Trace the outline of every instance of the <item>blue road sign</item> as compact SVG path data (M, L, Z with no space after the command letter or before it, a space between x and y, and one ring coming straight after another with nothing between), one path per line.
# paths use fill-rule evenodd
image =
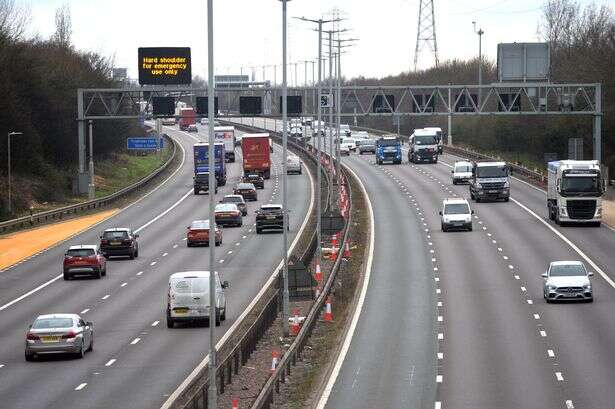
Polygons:
M156 150L163 147L163 143L164 139L163 138L159 138L155 137L137 137L127 138L127 150Z

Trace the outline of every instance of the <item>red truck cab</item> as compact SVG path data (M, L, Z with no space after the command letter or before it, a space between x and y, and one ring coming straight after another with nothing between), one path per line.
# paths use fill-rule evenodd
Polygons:
M180 118L179 119L179 128L184 131L188 130L188 126L196 123L196 111L192 108L181 108L179 114Z
M241 142L243 161L244 175L256 173L262 175L264 179L270 179L271 160L270 153L270 137L268 133L259 133L257 134L244 134Z

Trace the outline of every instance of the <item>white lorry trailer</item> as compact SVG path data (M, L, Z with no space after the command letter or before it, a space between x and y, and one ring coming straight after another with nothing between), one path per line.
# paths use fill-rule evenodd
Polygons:
M235 144L235 128L232 126L215 126L214 129L215 141L224 144L225 148L225 160L228 162L235 162L235 154L234 150Z
M605 189L605 184L602 177L600 163L596 160L587 161L569 160L548 162L548 169L547 210L550 219L558 224L569 223L587 223L599 227L602 219L602 199Z

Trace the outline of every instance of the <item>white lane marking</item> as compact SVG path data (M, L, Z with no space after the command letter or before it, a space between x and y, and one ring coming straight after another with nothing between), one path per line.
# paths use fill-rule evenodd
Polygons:
M436 291L437 294L441 294L441 289L437 288Z
M497 249L500 253L501 252L503 251L501 247L497 247L499 248Z
M548 349L547 352L548 356L552 358L556 357L555 356L554 351L550 349Z
M243 234L242 239L246 239L247 237L248 236L244 235Z
M538 314L533 314L533 316L535 320L539 320L540 319L540 315Z
M127 284L127 282L125 282L121 284L121 287L125 287Z
M181 240L185 241L187 240L187 237L186 237Z
M152 266L156 265L157 262L156 261L152 261L150 264L150 266Z
M444 338L444 334L442 333L438 333L437 338L439 340L443 340Z
M252 232L252 229L248 229L248 232Z
M163 253L162 257L165 257L169 254L166 252L164 253Z
M572 400L567 400L565 401L566 407L566 409L573 409L575 408L573 403Z
M242 243L239 242L235 243L235 246L240 246L240 244Z
M541 329L540 334L542 337L546 337L547 335L546 331L542 330Z
M178 247L178 244L174 244L173 247L174 249Z
M442 383L443 381L443 376L441 375L437 375L436 378L436 382L438 383Z
M443 305L442 301L438 301L437 304L438 307L442 307Z
M438 352L437 354L437 358L440 360L442 360L444 358L444 354L442 352Z
M110 359L105 365L106 367L110 367L112 365L116 362L116 359Z
M503 256L504 261L505 260L508 260L510 258L507 256Z
M107 299L111 296L109 294L108 294L104 296L100 299L105 300Z
M515 280L520 280L520 279L519 275L514 275Z
M510 269L514 269L514 266L512 265L508 265L509 270Z
M549 229L557 236L563 241L567 244L593 268L612 288L615 288L615 283L603 270L599 268L597 264L592 260L579 248L576 245L560 232L544 220L538 215L533 211L518 201L511 197L510 199L516 204L533 216Z
M4 364L0 364L0 369L4 367L6 365Z
M438 277L434 277L435 282L439 282L440 280L440 278Z
M61 274L44 283L13 300L1 306L0 307L0 311L4 310L9 307L13 305L35 293L44 288L63 277L63 275Z
M220 259L219 262L220 263L224 263L224 259Z
M229 254L233 254L233 252L234 251L230 250L226 253Z
M561 372L555 372L555 375L558 381L564 381L564 378Z
M143 274L143 271L139 271L136 275L139 276Z
M532 305L533 304L533 300L529 299L526 300L528 304Z
M434 407L434 409L441 409L441 403L440 401L436 401Z
M134 339L130 344L130 345L134 345L138 343L141 339L137 337L137 338Z
M87 385L87 383L82 383L80 384L73 390L78 391L84 389Z
M135 230L133 232L138 233L166 215L167 214L180 204L189 196L194 193L192 187L190 190L186 192L183 196L172 205L164 211L146 223Z
M526 287L522 286L520 287L522 292L526 292L526 290L527 292Z
M438 322L443 322L443 316L438 316L437 319Z
M88 308L85 309L80 312L80 314L85 314L89 311L91 310Z
M157 326L159 323L159 321L155 321L150 325L153 327Z
M374 253L375 235L375 219L372 204L366 189L361 180L350 168L346 167L347 170L352 173L359 185L366 200L368 210L370 226L369 252L366 264L365 275L359 298L343 343L332 371L318 402L316 409L324 409L331 393L349 349L353 337L362 311L370 280Z

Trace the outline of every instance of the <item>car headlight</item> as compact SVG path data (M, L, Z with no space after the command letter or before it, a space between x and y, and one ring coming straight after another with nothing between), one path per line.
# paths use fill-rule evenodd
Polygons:
M558 288L555 285L549 284L548 283L547 288L550 291L554 291Z
M591 290L591 284L587 284L583 286L584 290Z
M508 188L510 187L510 183L507 179L504 183L504 188Z
M482 189L482 184L480 182L476 182L476 186L478 189Z
M560 215L565 216L567 216L567 211L566 207L561 207L559 208L560 214Z
M602 213L602 209L601 207L597 207L595 215L595 217L601 217Z

